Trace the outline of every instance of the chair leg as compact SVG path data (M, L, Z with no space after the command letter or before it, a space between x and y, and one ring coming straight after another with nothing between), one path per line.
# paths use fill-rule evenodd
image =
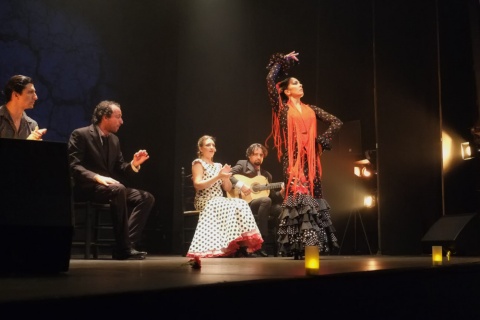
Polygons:
M106 247L108 246L113 249L111 244L115 244L115 236L114 232L113 221L106 222L102 219L106 218L102 216L105 214L111 217L111 207L103 204L95 205L94 210L93 216L94 220L93 231L92 250L94 259L98 259L101 252L101 247ZM111 238L106 236L103 232L108 232L110 229L112 233Z
M277 238L277 228L275 228L273 229L274 233L274 257L278 257L279 253L279 248Z
M93 226L92 215L93 211L90 205L91 204L87 204L85 210L85 237L84 254L84 258L86 259L90 259L92 242L92 234Z
M98 254L99 250L97 242L98 242L99 236L99 231L98 227L100 223L100 215L97 208L94 211L94 217L93 236L94 240L95 240L92 247L93 255L93 257L94 259L98 259Z

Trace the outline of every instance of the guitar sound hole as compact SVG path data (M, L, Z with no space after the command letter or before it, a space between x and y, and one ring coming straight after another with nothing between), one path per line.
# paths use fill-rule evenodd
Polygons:
M261 191L258 184L255 184L251 185L251 190L255 193L259 192L260 191Z

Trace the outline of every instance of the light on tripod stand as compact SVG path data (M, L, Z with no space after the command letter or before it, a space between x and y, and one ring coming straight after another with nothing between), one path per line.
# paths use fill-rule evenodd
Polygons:
M354 169L353 171L355 176L353 180L354 184L353 187L352 210L349 214L342 239L338 254L340 254L343 247L344 242L351 220L353 223L353 228L354 252L358 253L357 240L357 220L361 228L369 253L372 254L365 227L362 217L362 212L367 208L373 208L376 204L376 200L374 195L372 195L372 190L376 190L376 179L372 179L376 174L375 161L371 156L375 153L372 151L366 153L373 161L372 163L368 158L354 162Z

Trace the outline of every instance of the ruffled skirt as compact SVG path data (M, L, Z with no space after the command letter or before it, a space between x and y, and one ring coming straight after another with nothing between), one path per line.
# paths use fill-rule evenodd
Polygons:
M315 199L309 195L303 194L289 195L284 204L279 219L278 237L279 249L284 255L303 255L305 246L318 246L320 251L326 253L330 253L333 247L338 247L337 240L329 212L330 207L325 199Z
M216 257L229 256L233 254L238 250L240 246L245 246L249 253L259 250L262 246L263 240L251 210L247 202L241 199L220 197L214 197L208 201L204 209L200 214L198 223L188 252L186 257Z

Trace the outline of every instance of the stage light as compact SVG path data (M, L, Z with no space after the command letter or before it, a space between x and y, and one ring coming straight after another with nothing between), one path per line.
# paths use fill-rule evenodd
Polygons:
M376 200L377 178L376 180L377 172L376 150L367 150L365 153L365 159L359 160L354 162L353 170L355 177L354 176L353 195L353 208L349 215L347 223L340 247L339 252L341 252L346 234L351 220L352 218L355 237L354 246L354 252L357 252L357 235L357 220L359 220L363 231L370 255L372 253L364 225L363 224L361 212L371 208L376 207Z
M354 170L354 174L358 177L367 179L371 177L375 174L371 163L368 159L364 159L355 162Z
M354 169L354 173L357 177L361 177L361 168L357 166L355 166Z
M376 203L376 199L374 195L365 195L364 198L364 202L363 200L364 205L366 208L370 208L374 207Z
M363 177L368 178L372 175L372 171L370 170L366 167L364 167L363 169L362 167L361 173Z
M317 275L319 271L320 260L319 253L319 247L317 246L305 246L305 265L306 275Z
M469 142L463 142L465 143L461 143L461 152L462 158L463 160L467 160L473 158L472 154L472 150L470 146Z
M480 157L480 145L476 142L470 143L472 142L464 142L462 143L461 144L461 155L463 160L468 160L473 158Z

